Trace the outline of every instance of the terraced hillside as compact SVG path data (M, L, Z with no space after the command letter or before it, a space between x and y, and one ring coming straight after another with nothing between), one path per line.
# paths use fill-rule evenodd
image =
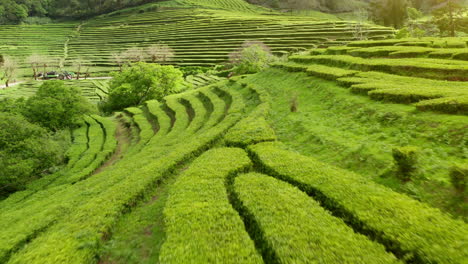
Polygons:
M239 0L181 0L162 2L116 12L62 28L62 37L46 40L51 49L38 47L38 53L56 54L64 66L81 57L94 62L93 73L105 75L116 68L110 54L135 46L142 47L161 42L172 46L178 53L173 62L181 66L210 66L225 62L227 54L247 39L261 39L278 54L302 51L255 74L222 78L207 73L188 76L177 93L114 113L110 116L85 115L80 127L71 132L72 144L66 153L67 163L0 201L0 264L55 264L110 263L114 264L193 263L448 263L465 263L468 258L468 212L466 206L466 185L468 137L468 65L466 54L468 39L385 39L394 33L392 29L366 26L366 35L377 40L355 41L355 23L343 21L320 21L305 17L284 16ZM66 85L80 87L87 99L98 102L108 95L109 84L107 79L67 80ZM0 99L32 96L42 82L25 82L0 92ZM454 188L453 178L459 179L464 189ZM19 57L29 55L25 47L17 52ZM65 39L62 49L57 44ZM0 51L9 54L13 49Z
M220 1L188 1L166 1L127 10L119 11L75 24L59 24L36 26L27 25L2 27L0 41L0 54L15 56L21 66L20 77L32 76L32 72L24 59L34 53L48 55L56 59L48 70L60 67L74 71L73 62L80 58L91 62L93 75L108 75L109 71L116 70L116 64L111 55L132 47L147 47L153 44L163 43L171 46L177 54L172 63L182 66L211 66L227 61L229 53L238 48L243 41L250 39L261 40L270 45L275 53L280 54L310 48L319 45L337 45L356 39L355 22L332 20L328 21L316 20L311 17L294 17L272 12L249 4L242 0ZM393 35L393 29L368 25L362 32L371 39L387 38ZM46 40L41 36L47 35Z
M418 110L425 111L435 111L466 115L468 111L468 38L454 40L447 39L439 43L429 40L394 40L354 42L345 47L333 47L326 49L315 49L305 55L297 55L290 57L291 62L281 63L275 66L294 72L305 72L310 75L335 81L347 87L354 93L367 95L372 99L381 101L410 104L414 103Z
M269 112L275 107L269 92L262 87L253 84L253 78L225 82L166 97L162 102L150 101L142 108L129 108L115 115L121 126L111 119L87 116L84 126L74 132L75 143L69 152L70 162L64 170L41 179L1 202L0 260L5 263L94 263L99 259L120 263L204 263L208 262L253 263L325 261L329 263L355 262L364 263L398 263L405 259L423 263L458 263L466 257L466 224L426 205L369 180L362 176L287 150L275 141L277 137L267 121ZM119 144L111 136L117 132ZM103 161L116 151L107 163Z

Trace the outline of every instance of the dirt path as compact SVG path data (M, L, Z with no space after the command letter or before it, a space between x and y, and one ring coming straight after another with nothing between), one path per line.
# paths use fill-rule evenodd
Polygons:
M97 174L103 171L107 168L113 165L123 158L123 157L131 142L130 137L130 130L123 125L119 120L115 121L118 122L116 131L115 136L117 140L118 144L114 153L107 161L96 170L94 171L93 175Z
M8 88L10 88L14 86L18 85L25 82L26 81L19 81L21 82L11 83L10 83ZM2 85L0 85L0 89L5 89L6 87L6 85L4 84Z

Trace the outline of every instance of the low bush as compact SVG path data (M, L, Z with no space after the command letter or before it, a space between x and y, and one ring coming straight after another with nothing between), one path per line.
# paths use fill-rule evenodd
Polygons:
M399 178L403 181L407 181L411 180L412 175L417 172L418 168L418 162L419 148L412 146L408 146L404 147L400 147L392 149L392 153L397 169L397 174Z
M237 206L247 222L247 226L252 229L253 239L257 240L264 257L265 263L399 263L394 256L386 252L383 246L370 240L366 237L356 233L341 220L334 217L306 194L291 185L268 176L256 173L250 173L236 177L232 189L237 199Z
M450 178L452 185L458 193L465 194L466 192L467 185L468 179L468 167L467 163L463 164L457 164L452 167L450 171Z
M448 97L429 100L422 101L415 104L416 108L421 111L433 111L454 114L468 115L468 95L464 96Z
M266 173L273 175L289 182L311 195L335 215L340 215L350 224L361 232L368 234L382 243L399 258L420 263L463 263L468 256L468 252L465 246L467 242L468 230L466 223L454 219L435 209L366 179L351 172L334 167L305 156L281 149L270 143L262 143L248 148L256 164Z
M221 148L208 151L193 162L188 169L182 174L171 188L170 195L164 210L165 225L167 238L161 248L160 263L262 263L262 258L257 252L253 243L245 229L241 219L229 202L225 184L228 177L251 166L251 162L244 150L232 148Z

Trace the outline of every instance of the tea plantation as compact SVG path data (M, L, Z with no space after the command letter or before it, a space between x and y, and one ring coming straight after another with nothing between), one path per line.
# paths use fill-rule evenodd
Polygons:
M29 183L25 188L0 200L0 263L16 264L73 263L396 263L466 263L468 259L468 238L466 186L468 165L468 38L394 38L394 29L370 24L360 27L367 39L360 41L356 34L357 22L340 20L332 15L314 16L296 16L253 5L241 0L179 0L157 2L122 10L81 21L40 25L0 25L0 54L23 59L34 53L55 57L57 68L68 68L81 57L90 62L90 79L64 80L65 86L80 88L83 96L98 105L109 96L111 81L108 77L120 68L112 54L136 47L145 48L156 43L168 44L176 56L166 63L181 67L214 67L226 62L245 40L259 40L269 46L273 54L285 57L258 73L233 76L214 71L186 74L176 93L104 116L93 114L85 115L79 127L70 131L71 145L66 152L67 164ZM0 90L0 99L32 97L44 81L31 80L32 72L27 62L20 60L18 79L20 84ZM461 179L462 191L453 179Z

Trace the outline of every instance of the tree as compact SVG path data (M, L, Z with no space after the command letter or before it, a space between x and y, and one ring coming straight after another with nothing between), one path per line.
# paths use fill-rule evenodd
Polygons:
M125 62L124 55L123 57L122 53L114 53L110 56L112 56L112 59L115 64L119 67L119 72L122 72L122 68Z
M369 20L368 13L365 9L359 9L354 12L354 17L356 18L356 22L354 25L354 38L358 40L363 40L367 39L367 32L365 28L365 23Z
M23 189L28 182L37 177L45 170L62 161L64 152L59 143L53 139L49 132L37 125L29 123L22 115L12 113L0 112L0 151L0 197L12 192Z
M42 63L47 60L46 58L42 56L37 54L33 54L26 59L26 62L30 64L33 71L33 76L36 81L37 79L40 67L44 64Z
M438 5L434 9L432 13L433 15L432 23L436 24L442 34L447 33L449 36L454 37L456 36L456 31L460 31L468 33L468 18L465 12L468 12L468 8L464 5L462 0L440 0Z
M135 63L140 62L145 60L145 53L143 50L143 49L137 47L133 47L128 49L122 53L122 56L127 63Z
M103 107L105 111L109 112L123 109L127 107L139 105L148 100L156 99L159 100L166 96L175 92L183 81L183 75L181 71L171 66L162 66L158 64L151 64L140 62L129 66L125 67L121 73L115 73L110 84L108 98Z
M369 12L373 21L377 23L382 24L386 26L392 26L396 28L401 28L404 24L407 17L407 9L408 5L407 0L371 0L369 7Z
M269 64L276 60L276 57L272 55L270 48L261 41L253 41L249 40L244 42L240 48L233 52L229 54L230 62L235 66L234 71L239 74L254 73L266 68L270 65Z
M2 66L3 77L0 79L5 80L5 86L8 87L11 80L12 79L15 77L18 66L16 62L10 57L4 57Z
M81 91L77 88L73 87L65 86L63 81L47 81L42 84L35 95L29 98L25 104L23 115L27 117L32 122L40 125L52 131L57 131L61 129L74 127L80 122L82 115L92 112L92 105L81 95Z
M162 44L156 44L148 47L146 51L151 60L151 62L156 63L154 62L162 63L170 61L175 55L174 51L170 46Z
M73 63L73 67L76 71L76 80L79 80L82 73L83 74L85 75L85 80L88 76L89 70L92 64L91 62L82 58L77 58Z

